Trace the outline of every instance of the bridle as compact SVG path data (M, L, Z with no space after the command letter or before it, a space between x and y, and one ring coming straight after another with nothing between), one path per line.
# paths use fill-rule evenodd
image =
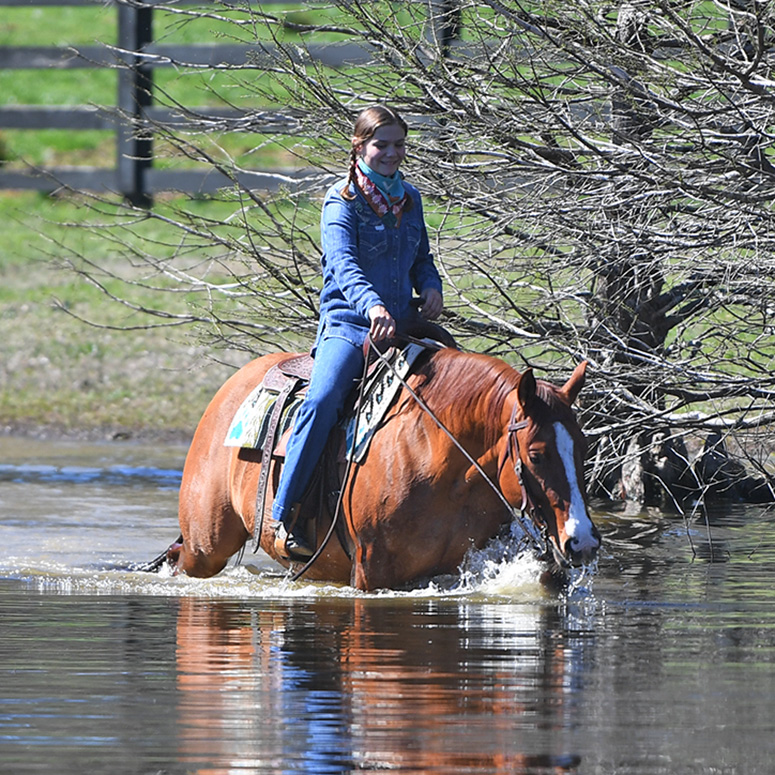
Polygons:
M517 420L516 416L519 403L515 401L512 409L509 423L507 427L507 441L505 450L498 466L498 481L508 460L511 459L513 468L522 496L520 507L523 529L526 523L531 525L540 535L540 550L543 556L553 555L555 562L562 567L566 567L570 564L560 553L548 536L548 525L544 515L543 510L530 493L523 474L524 466L520 452L518 432L528 427L529 423L527 419Z
M522 501L520 507L522 513L529 513L531 517L535 521L536 512L538 508L529 495L528 490L524 482L523 471L523 462L520 454L518 432L529 425L529 421L525 419L517 422L516 418L517 402L513 406L509 424L507 428L507 443L505 452L498 468L498 475L499 479L507 460L511 458L514 472L522 494Z
M527 419L517 421L516 416L519 403L515 400L507 430L507 441L505 450L498 466L498 480L500 480L503 470L510 459L522 496L521 503L519 507L523 523L528 522L540 535L540 552L545 555L549 553L548 547L552 545L548 537L548 528L540 506L531 495L523 476L524 466L520 452L518 432L528 427L529 423Z

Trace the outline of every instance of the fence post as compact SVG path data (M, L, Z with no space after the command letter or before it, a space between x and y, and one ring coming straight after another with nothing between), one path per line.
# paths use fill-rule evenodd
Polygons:
M428 0L429 11L428 16L428 29L427 34L431 43L438 45L442 57L447 57L452 42L459 36L461 21L461 9L459 0Z
M118 47L122 51L118 77L117 107L121 115L117 132L117 180L119 192L132 204L139 207L151 207L153 198L147 189L146 172L153 165L153 142L152 133L142 126L145 120L145 110L152 102L153 69L142 63L142 59L136 52L141 52L144 46L152 41L152 8L132 6L118 0Z

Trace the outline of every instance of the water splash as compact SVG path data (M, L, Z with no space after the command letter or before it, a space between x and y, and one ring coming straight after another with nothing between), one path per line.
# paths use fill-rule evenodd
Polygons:
M461 565L458 587L467 591L499 596L511 596L517 594L524 594L528 589L534 592L540 581L543 566L536 556L519 525L513 521L507 534L492 540L482 549L470 549Z
M542 599L543 595L539 580L542 566L529 551L504 558L504 547L489 546L485 549L470 553L460 574L438 577L410 589L398 590L381 590L367 594L349 586L303 580L292 582L289 575L269 561L258 560L256 565L231 566L211 579L198 579L185 576L173 576L165 566L159 573L146 573L116 566L99 568L76 568L50 564L45 567L18 569L13 575L17 580L42 593L113 595L141 595L165 597L188 596L199 597L253 599L282 598L288 599L321 598L351 599L357 597L432 599L459 598L526 600Z
M598 572L598 559L596 556L592 561L583 565L579 568L572 568L569 574L569 583L567 589L567 597L592 595L592 587L594 579Z
M457 573L434 578L410 589L363 593L349 586L304 580L292 582L289 575L267 558L257 555L252 561L242 565L232 565L213 578L199 579L172 575L166 565L157 573L146 573L114 564L70 565L66 562L41 562L39 557L33 566L23 562L15 563L14 573L8 575L42 592L66 594L125 594L167 597L176 596L252 599L282 598L295 599L324 597L346 599L357 597L403 598L423 599L462 598L516 602L546 600L548 594L540 581L546 566L539 560L517 523L512 525L508 533L491 541L483 548L469 551ZM565 596L580 599L590 595L597 563L572 571Z

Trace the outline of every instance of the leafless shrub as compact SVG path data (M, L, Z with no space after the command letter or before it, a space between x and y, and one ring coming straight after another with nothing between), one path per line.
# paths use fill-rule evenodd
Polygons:
M235 26L234 39L259 44L252 62L223 67L258 109L218 119L196 113L157 93L181 114L181 123L155 126L156 136L180 156L210 165L233 178L233 215L212 221L195 212L147 216L175 222L181 242L134 249L132 260L148 277L164 277L164 293L187 293L200 300L185 322L197 322L217 345L257 352L282 346L306 346L314 335L319 253L316 229L318 198L343 169L353 117L366 104L388 101L403 112L412 127L408 174L424 193L435 250L446 284L446 324L466 346L503 356L517 367L534 366L541 375L558 379L582 358L592 365L582 415L592 446L593 489L599 493L671 501L710 490L702 446L709 434L752 464L760 486L771 480L770 437L775 415L773 364L775 353L773 166L773 11L771 2L663 0L603 4L580 2L479 2L391 3L333 0L324 21L296 25L293 44L283 36L291 22L258 6L222 7ZM281 131L287 153L308 178L286 177L278 192L268 194L239 183L244 170L212 141L215 135ZM370 53L370 61L334 69L315 61L309 50L322 36L357 43ZM632 481L658 480L645 494L622 474L622 462L644 460ZM735 469L726 492L747 477ZM179 12L190 20L205 12L188 8ZM654 460L671 458L670 473ZM277 144L277 135L267 135L263 145Z

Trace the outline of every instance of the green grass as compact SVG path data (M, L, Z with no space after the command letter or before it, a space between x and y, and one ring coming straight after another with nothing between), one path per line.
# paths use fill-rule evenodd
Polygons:
M95 5L84 7L4 7L0 21L0 46L65 46L83 44L92 44L96 41L107 43L115 43L117 35L116 13L114 8Z
M210 399L223 382L250 357L244 351L213 350L202 344L193 328L146 328L152 319L111 301L101 290L58 264L65 259L84 257L108 273L102 280L109 290L147 308L161 308L170 312L190 312L208 300L191 291L171 294L163 289L173 281L158 275L148 276L148 288L133 285L129 290L121 280L109 277L110 272L132 279L149 274L147 266L132 264L132 249L151 251L155 259L174 255L182 239L180 230L158 218L129 216L116 205L101 203L99 213L74 197L51 197L29 192L0 192L0 218L5 226L0 257L0 428L27 430L38 425L74 433L163 435L184 438L191 434ZM233 238L244 237L244 227L225 223L238 206L236 202L159 197L153 212L171 218L183 209ZM214 282L227 275L220 262L225 260L238 271L254 271L254 257L227 254L204 237L197 248L176 259L176 264L199 263L215 253L220 260L209 265L208 280ZM231 301L217 298L212 300L228 318L238 314ZM319 205L310 202L309 228L316 229ZM290 218L293 212L280 206L277 215ZM257 226L258 213L250 214L251 223ZM101 327L88 326L83 320L99 322Z
M3 249L0 253L0 340L4 341L0 361L0 428L26 430L41 426L66 432L160 434L185 439L193 430L212 394L247 356L235 356L231 366L213 362L205 348L198 346L185 331L166 329L125 331L91 327L61 309L60 305L82 318L120 326L135 322L125 309L111 303L101 291L65 270L57 270L50 259L63 257L70 251L89 257L109 269L127 265L118 247L106 240L98 228L89 228L107 220L78 205L75 200L52 198L35 193L0 193L0 217L4 225ZM157 221L147 221L137 231L137 238L168 239L171 234ZM195 202L188 205L217 218L224 204L214 202ZM150 292L137 300L151 304L155 299ZM173 302L184 309L189 299L182 297Z
M277 21L269 26L255 23L238 8L228 10L215 4L206 18L191 17L185 6L174 11L157 7L153 17L154 39L157 44L254 44L257 39L271 42L273 35L281 42L295 44L330 42L343 39L341 34L330 32L308 34L298 29L297 25L353 23L338 10L324 5L306 6L301 3L267 4L262 10ZM246 109L278 109L298 102L294 80L265 75L254 69L230 71L161 66L152 72L158 104L178 103L190 107L218 107L232 105ZM117 41L117 9L96 5L84 7L4 8L0 24L0 46L74 46L115 45ZM92 105L112 109L117 103L117 71L91 68L0 71L0 105ZM0 163L6 161L6 169L23 169L27 166L82 166L113 167L116 152L113 132L92 131L9 130L0 128ZM233 132L226 135L195 138L195 142L216 143L221 147L213 150L216 158L231 158L245 168L287 167L296 168L301 165L282 136L267 137ZM390 3L369 5L374 17L402 27L413 27L418 35L425 17L425 6L408 10ZM160 141L155 150L158 167L189 167L197 165ZM334 78L364 78L363 72L341 71ZM397 88L407 88L397 75L393 76ZM365 91L373 87L366 81Z
M74 46L115 45L117 41L117 13L115 8L96 5L87 7L35 8L14 7L4 8L0 20L0 46ZM35 105L77 106L94 105L112 109L117 103L117 73L107 69L28 69L0 71L0 106ZM230 72L167 67L154 69L154 84L159 102L171 100L190 107L217 107L229 104L249 109L289 103L287 92L274 84L260 84L265 93L259 96L255 87L260 76L256 71ZM116 154L114 133L98 131L12 130L0 128L0 163L6 161L8 169L22 169L28 164L35 166L112 166ZM155 41L160 44L252 44L256 37L269 38L269 30L248 25L244 27L212 17L193 19L189 15L156 9L153 19ZM234 158L246 166L298 166L293 156L284 150L282 142L267 143L258 135L234 133L215 138L223 150L214 153ZM331 12L324 9L309 10L296 3L266 6L268 12L298 24L307 24L325 19ZM171 160L176 154L159 143L159 166L193 166L191 161ZM299 42L304 38L289 28L277 25L274 30L281 40ZM239 20L244 17L239 10L228 13L217 6L213 12Z

